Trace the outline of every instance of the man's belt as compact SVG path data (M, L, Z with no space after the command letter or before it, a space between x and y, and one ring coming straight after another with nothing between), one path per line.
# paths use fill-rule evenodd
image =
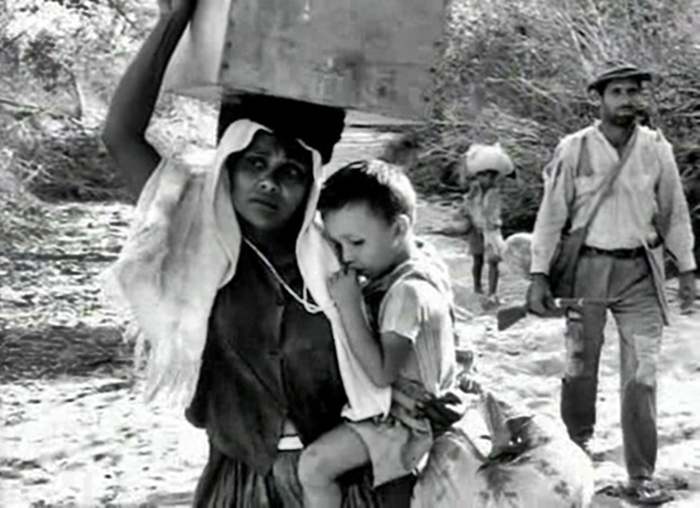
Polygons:
M586 245L583 245L581 252L582 255L591 256L606 256L618 259L632 259L644 256L645 254L645 247L643 246L626 249L603 249ZM658 247L661 243L659 240L649 245L650 250L651 249Z

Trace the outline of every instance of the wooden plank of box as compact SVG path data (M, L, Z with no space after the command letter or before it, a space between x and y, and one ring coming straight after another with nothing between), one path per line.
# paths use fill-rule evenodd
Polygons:
M208 97L239 92L249 92L285 97L408 119L424 119L430 111L433 70L440 56L448 0L200 0L190 26L177 47L165 77L165 89L185 94Z

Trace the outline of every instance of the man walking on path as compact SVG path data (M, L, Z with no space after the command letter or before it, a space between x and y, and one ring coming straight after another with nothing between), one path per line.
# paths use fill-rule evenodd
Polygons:
M567 224L572 231L587 226L585 241L577 261L573 296L608 300L619 331L621 356L621 420L625 462L629 478L628 493L640 503L659 503L669 499L668 494L652 481L657 453L656 372L663 327L668 317L664 292L663 255L664 249L674 257L679 270L679 294L682 310L688 310L695 298L693 239L688 208L671 146L660 132L638 124L639 97L643 82L651 80L651 74L628 64L613 64L588 86L600 97L600 121L562 139L544 172L545 190L534 230L532 250L532 282L528 292L528 306L534 314L544 314L553 304L548 275L551 261ZM571 438L585 450L594 430L597 378L606 314L603 306L587 306L567 314L566 349L566 366L561 395L561 415ZM611 181L609 188L598 207L594 205L596 195Z

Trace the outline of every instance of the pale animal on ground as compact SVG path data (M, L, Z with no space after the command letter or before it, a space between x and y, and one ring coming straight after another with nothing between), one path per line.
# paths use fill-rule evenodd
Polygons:
M529 279L530 275L532 234L525 232L521 232L512 234L505 239L505 245L502 254L503 261L511 273L524 279Z
M488 393L480 397L479 408L490 437L491 445L490 453L479 445L480 436L470 429L467 416L452 430L437 439L431 451L430 458L415 487L412 508L585 508L590 506L594 488L594 475L592 463L588 456L569 439L564 428L560 428L554 420L544 415L512 416L511 408Z

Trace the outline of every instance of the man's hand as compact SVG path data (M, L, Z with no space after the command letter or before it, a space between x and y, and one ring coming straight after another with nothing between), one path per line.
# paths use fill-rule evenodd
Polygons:
M192 15L197 4L197 0L158 0L159 7L161 16L164 17L175 14L185 16L189 19Z
M328 283L328 287L331 298L340 309L360 304L362 300L362 295L360 285L358 280L357 273L353 270L344 268L330 276Z
M680 300L680 308L681 312L688 312L695 301L696 293L696 286L695 275L691 270L687 272L684 272L679 275L679 287L678 292Z
M546 275L541 273L537 273L532 275L532 281L527 291L527 307L529 311L538 316L543 316L549 311L555 308L553 298Z

